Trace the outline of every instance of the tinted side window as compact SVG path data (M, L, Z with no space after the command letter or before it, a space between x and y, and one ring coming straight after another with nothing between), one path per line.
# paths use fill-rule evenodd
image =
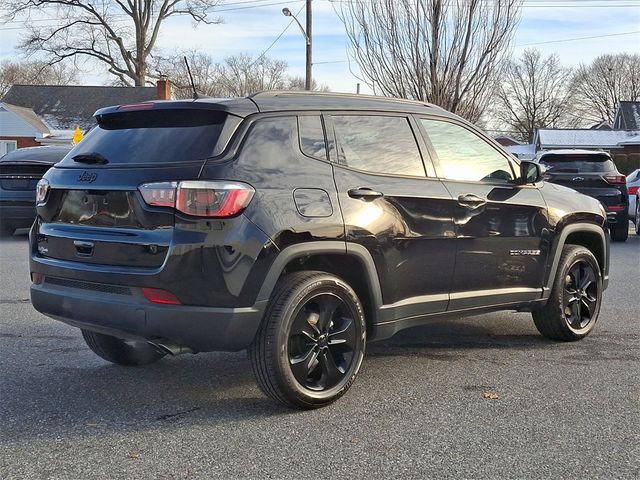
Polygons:
M298 144L297 123L295 117L270 117L260 119L252 126L242 147L240 158L244 161L255 164L264 169L281 169L284 162L288 161L292 156L300 156Z
M425 171L416 141L407 118L403 117L381 116L333 116L340 160L350 167L376 173L417 176L425 177Z
M439 176L447 179L469 181L506 182L514 179L513 171L508 160L489 144L473 132L461 126L447 122L435 120L421 119L423 125L439 159Z
M300 140L300 146L303 153L311 157L327 160L327 155L324 131L320 116L300 116L298 119L298 125Z

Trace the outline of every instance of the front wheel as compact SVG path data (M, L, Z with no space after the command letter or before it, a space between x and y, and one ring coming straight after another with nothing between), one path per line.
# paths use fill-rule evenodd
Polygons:
M541 334L546 337L554 340L571 341L582 339L592 331L597 320L600 309L602 293L602 279L597 260L589 250L584 247L575 245L566 245L563 249L549 300L543 308L532 313L535 325Z
M364 354L366 339L366 329L363 308L353 289L341 279L331 274L315 271L290 273L278 281L261 325L249 352L254 373L259 386L266 395L288 406L308 409L322 407L338 399L350 388L358 373Z

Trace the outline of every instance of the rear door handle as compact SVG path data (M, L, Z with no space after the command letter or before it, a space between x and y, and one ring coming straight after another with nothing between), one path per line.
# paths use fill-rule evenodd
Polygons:
M373 190L367 187L352 189L348 191L348 195L352 198L362 199L367 200L371 200L382 197L383 193Z
M474 194L463 194L458 197L458 204L471 209L475 209L486 204L487 200L478 196Z

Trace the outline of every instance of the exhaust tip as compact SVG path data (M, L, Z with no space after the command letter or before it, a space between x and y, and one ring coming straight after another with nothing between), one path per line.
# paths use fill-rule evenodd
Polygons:
M155 341L153 342L149 341L148 343L153 347L160 353L167 354L174 356L190 353L196 353L191 348L171 342L167 341Z

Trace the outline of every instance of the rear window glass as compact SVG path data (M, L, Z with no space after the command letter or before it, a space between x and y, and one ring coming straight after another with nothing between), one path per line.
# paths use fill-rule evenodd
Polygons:
M99 122L71 152L61 164L68 165L80 165L72 159L77 155L98 154L107 159L109 164L146 164L184 162L200 160L211 157L222 130L226 115L221 112L191 109L185 110L170 110L165 110L125 112L105 115Z
M549 169L558 172L601 172L616 171L615 163L606 155L598 155L594 154L590 155L570 154L564 155L552 154L542 156L539 163L546 165Z
M311 157L326 160L327 156L326 151L326 146L323 128L321 118L318 116L298 116L298 123L301 149L303 153Z

